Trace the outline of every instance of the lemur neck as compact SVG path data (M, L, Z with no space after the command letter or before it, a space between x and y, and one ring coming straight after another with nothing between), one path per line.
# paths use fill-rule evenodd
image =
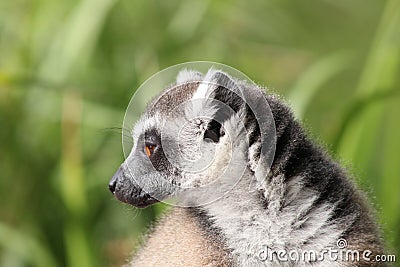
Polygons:
M317 195L303 186L301 177L294 178L288 185L284 181L284 176L277 176L272 178L264 192L248 192L251 185L250 179L242 179L239 183L226 197L208 205L204 209L210 217L210 221L222 232L227 246L232 252L237 262L245 264L252 263L256 266L260 263L258 256L261 251L266 248L276 251L291 248L296 249L300 247L305 248L304 244L311 249L323 249L331 245L339 238L342 233L335 224L328 223L334 207L325 202L315 206Z

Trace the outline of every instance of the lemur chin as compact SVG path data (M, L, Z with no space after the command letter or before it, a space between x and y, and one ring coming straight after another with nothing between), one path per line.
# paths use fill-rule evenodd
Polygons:
M174 83L150 102L132 131L134 145L129 155L109 183L109 188L117 199L142 209L159 201L175 201L176 207L160 221L132 262L133 266L376 266L373 257L384 252L379 230L375 222L374 213L367 204L365 198L345 172L322 148L311 141L288 107L275 95L267 94L258 86L236 79L221 71L210 69L205 75L191 70L182 70ZM347 251L358 252L359 258L343 257ZM323 251L338 250L335 258ZM316 253L316 257L299 257L304 253ZM347 243L339 246L338 240ZM365 251L370 252L365 259Z

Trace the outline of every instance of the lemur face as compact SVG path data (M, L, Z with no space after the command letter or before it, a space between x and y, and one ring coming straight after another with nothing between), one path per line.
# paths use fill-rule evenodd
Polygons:
M179 198L182 205L195 205L201 199L206 202L215 195L221 195L232 187L246 170L256 171L261 152L261 137L258 123L254 114L245 101L241 89L235 81L223 72L210 70L203 79L200 73L188 71L181 72L177 79L176 84L165 89L159 96L149 103L144 113L134 127L132 134L134 145L129 155L110 181L109 187L111 191L119 200L141 208L172 197Z

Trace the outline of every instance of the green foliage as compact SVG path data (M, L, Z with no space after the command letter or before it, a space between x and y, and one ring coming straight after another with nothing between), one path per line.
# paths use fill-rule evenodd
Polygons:
M334 156L348 167L376 207L390 249L400 255L400 167L398 163L400 147L400 125L397 120L400 113L400 2L396 0L380 1L369 0L261 1L187 1L89 0L61 1L39 0L2 0L0 4L0 191L2 198L0 214L0 266L119 266L137 245L145 228L164 208L161 204L141 211L126 206L113 199L107 188L108 181L123 159L120 133L114 129L122 126L124 111L135 89L150 75L168 66L191 60L209 60L228 64L242 71L259 83L266 85L289 100L299 119L305 121L312 134L328 145Z

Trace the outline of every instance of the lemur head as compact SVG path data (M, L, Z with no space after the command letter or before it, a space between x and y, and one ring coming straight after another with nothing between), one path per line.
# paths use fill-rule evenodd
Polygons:
M134 145L129 155L110 181L109 189L120 200L137 207L145 207L159 201L171 198L179 199L181 205L199 205L216 199L229 191L242 176L246 172L263 175L268 167L264 160L271 157L274 132L274 124L265 96L259 88L234 79L222 71L210 69L204 76L199 72L184 70L179 73L175 83L167 88L157 97L150 102L139 120L132 129ZM266 134L262 135L260 129L266 129ZM261 122L259 116L263 117Z

